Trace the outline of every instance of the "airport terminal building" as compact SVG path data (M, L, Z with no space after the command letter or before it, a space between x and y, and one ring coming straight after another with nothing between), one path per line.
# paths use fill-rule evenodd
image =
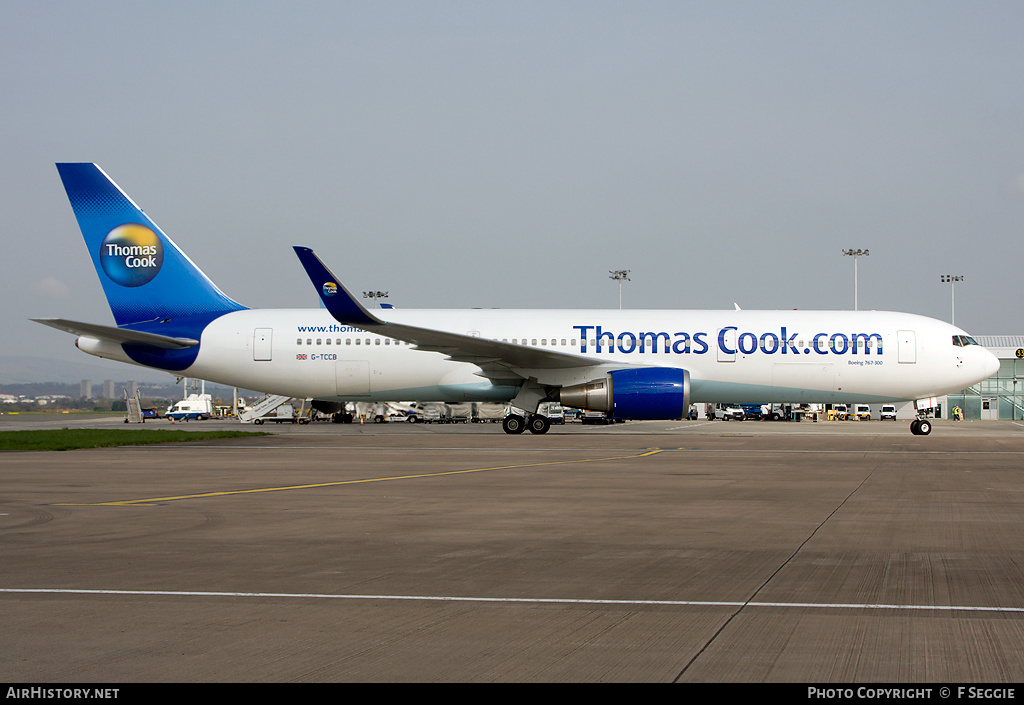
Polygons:
M975 335L974 339L995 354L1000 359L1000 368L995 375L957 394L950 394L942 411L943 418L952 418L952 407L959 406L963 411L965 419L992 420L1024 420L1024 335Z

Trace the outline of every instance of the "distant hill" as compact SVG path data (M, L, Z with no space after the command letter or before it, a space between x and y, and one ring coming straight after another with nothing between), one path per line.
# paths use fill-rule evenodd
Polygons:
M79 383L47 382L29 383L0 384L0 394L8 394L20 397L35 398L48 395L65 396L71 399L79 399L80 387ZM181 384L156 384L139 382L139 394L145 399L179 399L185 397L185 391ZM230 400L233 396L232 388L207 382L205 386L206 392L216 398ZM127 381L115 380L114 391L116 401L120 400L129 386ZM91 400L103 399L103 384L93 384ZM238 396L251 400L261 396L260 393L239 389ZM189 392L198 392L198 389L189 389Z
M120 380L134 379L140 383L175 384L175 375L145 368L83 356L82 361L71 361L34 356L7 356L0 358L0 384L27 384L41 382L58 382L78 384L81 380L90 379L95 386L107 379Z
M77 399L81 380L91 380L93 398L102 395L104 380L115 381L115 392L120 398L130 379L136 381L148 396L162 396L166 398L183 398L184 390L176 375L131 365L91 358L78 362L28 356L5 356L0 359L0 393L20 395L65 394ZM216 397L231 399L233 391L231 387L207 382L205 390ZM239 389L239 395L248 397L259 396L258 392Z

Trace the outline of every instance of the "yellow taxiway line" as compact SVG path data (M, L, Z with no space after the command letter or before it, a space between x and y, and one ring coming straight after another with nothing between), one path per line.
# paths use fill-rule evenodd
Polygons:
M165 502L259 493L289 491L402 480L418 479L514 469L596 462L600 462L635 459L649 456L664 452L658 448L635 455L586 459L576 459L460 470L340 481L287 486L220 491L150 498L88 503L58 503L53 506L140 506Z

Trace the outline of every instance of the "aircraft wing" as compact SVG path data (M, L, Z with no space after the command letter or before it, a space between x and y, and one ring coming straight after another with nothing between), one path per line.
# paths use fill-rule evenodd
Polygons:
M196 346L200 341L189 338L181 338L102 325L85 323L55 318L30 319L56 329L81 336L87 336L120 344L127 343L142 344L164 349L182 349Z
M496 378L511 371L517 374L516 370L589 368L602 365L602 361L578 355L536 348L455 333L385 321L367 310L327 268L310 248L295 246L295 251L325 306L334 318L342 324L354 326L413 344L419 349L443 353L453 360L472 363L481 367L485 376Z

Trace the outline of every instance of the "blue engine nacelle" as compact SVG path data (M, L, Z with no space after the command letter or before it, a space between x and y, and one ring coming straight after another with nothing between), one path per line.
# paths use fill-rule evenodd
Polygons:
M689 408L690 392L690 381L688 371L676 368L657 368L653 367L616 370L606 374L603 379L562 388L558 396L562 404L578 408L604 412L619 418L648 420L684 418Z

